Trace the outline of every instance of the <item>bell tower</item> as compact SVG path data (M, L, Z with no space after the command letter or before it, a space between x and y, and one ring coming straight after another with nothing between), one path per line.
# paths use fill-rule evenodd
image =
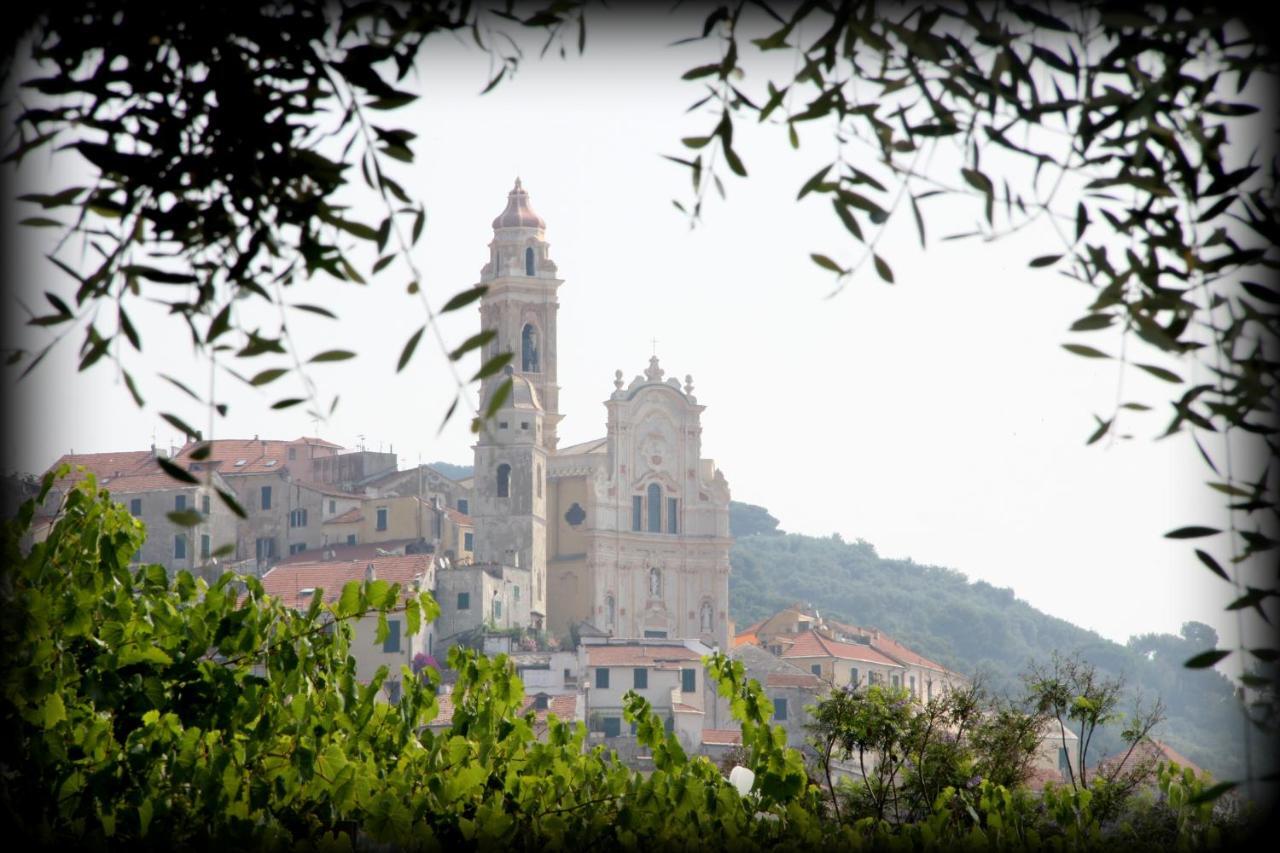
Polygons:
M535 390L543 412L542 433L538 444L547 451L554 451L557 442L558 408L556 321L558 305L556 291L563 282L556 277L557 267L549 256L544 221L530 207L528 194L517 177L504 210L493 221L494 236L489 245L490 257L481 272L480 283L488 288L480 304L482 330L494 330L497 337L485 347L486 359L505 351L513 352L512 366L514 375L528 380ZM500 373L482 380L481 400L489 400L495 388L509 377Z

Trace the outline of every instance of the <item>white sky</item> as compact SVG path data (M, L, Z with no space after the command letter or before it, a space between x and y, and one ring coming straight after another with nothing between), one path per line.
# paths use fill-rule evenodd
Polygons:
M926 208L930 247L921 253L909 209L899 210L879 245L898 282L885 286L867 265L844 292L827 300L833 280L807 258L817 250L847 263L858 254L824 199L793 200L801 183L832 155L830 132L806 125L798 154L778 128L739 127L735 139L752 177L726 181L729 201L709 200L703 223L694 231L669 202L688 197L688 172L658 155L681 154L680 137L709 130L708 118L683 114L700 89L678 78L685 69L714 59L711 43L664 49L685 31L621 25L607 33L589 32L586 57L528 59L514 79L478 98L489 75L484 54L440 40L421 66L422 102L389 121L417 132L417 162L398 177L428 207L428 227L414 255L435 305L477 281L495 217L518 173L542 217L561 278L559 327L562 445L601 436L615 368L629 380L646 366L653 337L667 375L693 375L703 414L703 450L726 473L735 499L766 506L788 531L866 539L883 555L942 565L1013 591L1032 605L1117 640L1148 631L1176 632L1184 620L1206 621L1226 635L1235 623L1221 612L1232 590L1200 567L1190 548L1161 538L1182 524L1210 523L1224 512L1203 484L1208 475L1186 436L1152 443L1165 424L1167 385L1129 371L1124 395L1162 410L1120 428L1137 440L1084 447L1096 413L1108 414L1116 398L1117 364L1079 359L1058 346L1072 339L1115 351L1119 333L1068 336L1066 326L1085 312L1090 291L1052 271L1028 269L1028 259L1060 250L1051 232L1031 229L998 243L938 242L940 235L969 230L977 212L964 206ZM470 464L469 416L458 416L438 438L435 430L453 395L443 357L428 336L405 374L393 373L400 348L425 318L397 262L366 288L318 280L301 285L292 300L328 304L342 319L298 322L304 354L337 346L358 351L359 359L314 370L324 395L341 394L339 411L318 433L347 447L395 448L402 467L436 459ZM204 429L207 415L149 373L166 370L205 391L208 377L181 328L161 329L162 312L136 309L134 319L144 330L144 359L133 359L149 409L137 411L111 365L75 374L77 339L63 344L10 398L24 428L16 445L5 448L5 467L41 471L63 453L134 449L178 440L155 412L174 411ZM301 409L272 413L269 403L300 390L286 378L262 390L234 387L224 377L216 390L231 412L214 427L216 437L293 437L318 431ZM44 288L70 294L65 276L30 263L21 290L33 305ZM24 162L21 183L58 189L69 179L48 160ZM478 328L478 312L466 309L441 327L451 346ZM356 199L367 221L382 217L369 199ZM275 364L260 359L241 367L248 374Z

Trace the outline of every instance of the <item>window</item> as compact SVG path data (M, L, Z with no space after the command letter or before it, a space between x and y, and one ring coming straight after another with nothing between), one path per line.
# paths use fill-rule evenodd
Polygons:
M466 499L458 499L457 504L457 510L463 514L469 514L469 501Z
M603 689L607 689L609 686L609 670L606 668L597 668L596 671L595 684L596 688Z
M509 425L507 421L499 421L499 429L503 430L507 429Z
M859 672L858 668L854 667L850 669L850 684L856 687L859 683Z
M289 552L291 555L300 553L306 550L306 543L291 543L289 547Z
M175 511L184 511L186 508L186 495L180 494L175 497Z
M521 421L521 429L525 431L529 430L529 422L525 421Z
M898 689L900 686L900 676L896 674L891 676L891 685L893 689Z
M548 706L548 696L544 693L538 693L534 699L534 710L547 710Z
M531 324L526 324L522 330L521 363L522 372L540 373L538 330Z
M787 711L787 700L784 698L774 698L774 719L785 722L788 718Z
M272 486L262 486L260 493L260 508L263 510L269 510L272 505Z
M509 497L510 478L511 466L505 463L498 465L496 476L496 481L497 497Z
M329 514L336 514L336 500L329 500Z
M388 526L388 511L386 507L378 507L376 510L376 530L381 531L385 531Z
M668 514L667 527L667 533L674 534L678 532L678 502L677 498L668 498L667 505Z
M186 559L186 537L181 534L175 536L174 541L174 559Z
M645 629L644 634L644 638L652 638L665 639L668 635L666 630Z
M202 559L209 559L211 552L211 542L209 534L201 534L201 544L200 555Z
M307 509L295 509L290 512L290 527L303 527L307 526Z
M614 596L608 595L605 600L606 618L606 626L610 631L614 628L616 620L616 602Z
M495 621L501 618L502 612L501 599L495 597L492 601L492 608L491 606L492 617Z
M918 696L916 684L916 679L914 675L909 677L909 685L910 693L914 696Z
M635 668L633 671L633 689L645 689L649 686L647 677L648 673L647 669L643 668Z
M520 600L520 587L517 585L513 585L513 598L516 602Z
M661 522L662 500L661 488L658 484L654 483L647 488L648 514L648 532L654 533L661 532Z
M565 521L572 527L577 527L585 520L586 514L578 502L574 502L564 516Z
M457 595L457 610L469 610L470 605L469 592L459 592Z
M1069 766L1070 766L1069 754L1066 747L1058 747L1058 765L1060 773L1066 773Z
M681 669L681 690L685 693L692 693L696 692L696 669Z
M525 251L525 262L526 274L529 276L535 276L535 253L533 247L528 247Z
M291 461L296 460L296 455L297 451L296 447L290 447L288 450L288 459Z
M346 544L351 545L357 544L357 534L347 534Z
M933 684L931 680L926 683L926 689L927 699L930 700L933 698Z
M139 497L131 500L130 505L130 513L136 517L142 515L142 501Z
M463 538L464 543L463 547L465 551L474 551L474 534L471 532L465 532Z
M442 528L443 512L438 512L433 515L432 522L432 532L433 538L439 540L442 536Z
M642 526L643 498L637 494L632 500L632 531L642 531Z
M603 719L603 730L606 737L618 737L621 733L621 718L617 717L607 717Z
M382 649L384 653L396 653L400 652L401 646L401 621L398 619L388 619L388 633L386 639L384 640Z
M201 511L207 516L211 511L211 496L207 495L203 495L201 498Z
M811 673L817 676L822 676L822 669L821 664L811 664Z
M266 560L276 557L275 539L272 537L264 537L256 539L256 555L258 560Z

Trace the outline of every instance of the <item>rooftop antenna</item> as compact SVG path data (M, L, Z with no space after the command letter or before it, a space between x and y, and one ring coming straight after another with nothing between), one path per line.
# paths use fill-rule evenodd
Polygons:
M312 420L313 426L313 434L318 437L319 435L319 418L314 416L313 416Z
M365 440L366 436L363 434L358 434L357 437L360 442L360 450L363 451L365 450Z

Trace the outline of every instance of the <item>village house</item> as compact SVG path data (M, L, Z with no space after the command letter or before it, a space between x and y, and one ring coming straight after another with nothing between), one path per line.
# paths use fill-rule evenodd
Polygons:
M435 558L427 553L362 560L287 563L275 566L264 574L261 580L265 592L293 609L303 611L310 607L314 598L320 595L325 604L336 604L346 583L382 580L400 586L402 600L406 601L420 592L433 589L436 572ZM406 617L401 612L388 614L389 635L381 642L377 641L378 614L372 613L355 620L349 654L356 660L356 678L366 683L374 679L380 667L387 666L380 697L387 702L397 702L401 694L404 666L412 667L416 655L432 656L435 646L435 626L425 620L416 634L409 634Z

